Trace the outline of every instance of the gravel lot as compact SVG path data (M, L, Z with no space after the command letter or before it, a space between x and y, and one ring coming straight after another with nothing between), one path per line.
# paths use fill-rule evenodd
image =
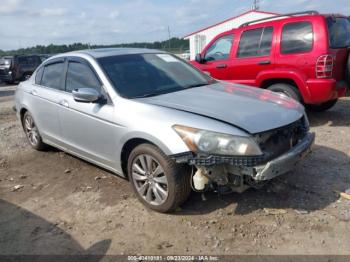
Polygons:
M260 190L249 190L244 193L221 196L211 193L206 194L207 201L203 201L200 194L193 193L187 203L175 214L161 214L145 209L135 197L127 181L97 167L57 150L42 152L33 151L27 144L23 131L12 110L12 95L14 87L1 86L0 91L0 254L79 254L83 253L98 254L180 254L321 254L350 254L350 201L340 197L335 191L350 192L350 97L343 98L334 109L322 114L309 114L312 130L317 133L316 143L313 154L292 173L276 179Z

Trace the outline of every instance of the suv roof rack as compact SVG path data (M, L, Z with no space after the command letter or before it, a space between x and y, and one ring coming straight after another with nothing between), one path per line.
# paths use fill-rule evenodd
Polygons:
M283 14L269 17L255 20L249 22L243 23L243 24L239 26L239 28L247 26L253 23L261 22L264 21L277 18L290 16L305 15L316 15L320 13L314 10L310 10L312 11L307 11L291 13Z

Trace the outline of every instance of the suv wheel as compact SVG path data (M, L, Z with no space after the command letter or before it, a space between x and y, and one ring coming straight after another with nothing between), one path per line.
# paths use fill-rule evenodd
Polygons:
M28 80L31 76L32 75L27 73L23 75L23 81L24 81Z
M295 86L287 84L281 83L277 84L274 84L268 87L267 89L271 91L285 95L292 98L297 101L300 102L302 102L301 96L298 90Z
M158 148L150 144L141 144L134 149L131 153L128 160L128 172L130 181L133 189L139 200L146 206L154 210L161 212L170 212L175 210L180 205L186 201L191 191L190 184L190 170L188 166L176 164L174 161L167 156Z
M44 144L40 135L39 131L36 126L33 118L31 114L27 111L24 115L22 121L23 128L29 142L32 147L37 150L41 151L47 148L46 144Z
M333 99L335 100L331 100L324 103L318 104L306 104L305 106L308 110L316 112L322 112L327 110L331 108L337 103L338 99Z

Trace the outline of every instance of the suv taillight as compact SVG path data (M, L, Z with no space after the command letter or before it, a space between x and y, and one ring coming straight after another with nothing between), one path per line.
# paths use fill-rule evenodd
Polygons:
M334 63L334 59L332 55L322 55L317 59L316 68L316 77L319 78L331 78L332 76L333 67Z

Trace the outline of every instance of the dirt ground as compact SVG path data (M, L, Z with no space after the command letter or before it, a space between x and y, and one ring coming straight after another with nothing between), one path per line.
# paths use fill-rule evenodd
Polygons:
M19 122L11 108L13 104L12 99L13 87L2 87L0 89L0 254L80 254L84 253L97 254L148 254L155 255L176 254L180 255L193 254L221 255L226 254L350 254L350 201L340 197L335 191L350 192L350 97L344 98L330 111L319 114L309 114L312 130L317 133L316 143L312 155L293 172L273 181L260 190L251 189L242 194L219 196L213 193L206 194L207 201L203 201L201 195L193 193L182 209L173 214L160 214L146 209L135 197L127 181L99 168L60 151L37 152L29 148Z

